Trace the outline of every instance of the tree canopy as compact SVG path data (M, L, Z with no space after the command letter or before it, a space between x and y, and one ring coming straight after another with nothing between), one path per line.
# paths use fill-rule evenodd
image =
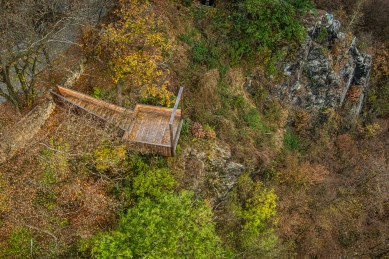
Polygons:
M210 209L206 204L193 200L193 193L184 191L177 195L175 194L164 193L154 201L148 198L140 199L138 203L126 213L122 215L117 229L109 233L103 234L96 239L96 243L92 250L95 257L99 259L110 258L202 258L222 258L223 253L220 240L215 233L214 224L212 221L212 213Z

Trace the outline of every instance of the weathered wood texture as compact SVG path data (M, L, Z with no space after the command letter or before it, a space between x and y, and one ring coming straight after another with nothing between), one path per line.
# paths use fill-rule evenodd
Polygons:
M114 124L123 131L123 141L127 143L129 147L137 150L143 153L148 153L159 154L165 156L173 156L178 142L182 125L182 110L177 109L179 101L183 92L183 88L181 87L176 103L173 109L169 108L138 104L133 112L121 107L99 100L78 92L58 86L58 89L61 95L52 92L54 99L63 103L68 103L74 107L72 110L78 114L87 112L91 114L102 122Z
M133 127L131 131L127 131L124 137L125 140L134 141L138 141L147 143L154 144L170 145L170 131L169 124L170 116L167 116L154 113L146 112L140 112L140 111L136 113L135 122ZM172 126L173 128L174 137L177 131L178 125L181 119L179 116L176 116Z

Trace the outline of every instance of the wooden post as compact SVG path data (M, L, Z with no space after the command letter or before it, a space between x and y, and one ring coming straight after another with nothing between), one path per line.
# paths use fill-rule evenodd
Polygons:
M173 158L174 154L174 144L173 129L172 124L169 124L170 131L171 147L171 155Z

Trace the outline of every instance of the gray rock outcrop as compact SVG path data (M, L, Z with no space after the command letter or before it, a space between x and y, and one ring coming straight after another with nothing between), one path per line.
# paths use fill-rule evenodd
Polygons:
M297 52L294 60L283 64L282 67L283 72L287 79L283 84L277 86L276 97L282 100L287 101L296 106L313 111L318 111L322 109L331 107L335 109L345 108L351 115L355 116L359 114L362 108L363 100L368 90L368 84L370 71L372 63L372 57L359 51L356 44L356 40L350 33L346 34L340 31L341 27L341 23L333 18L333 16L321 10L322 16L310 23L307 37L305 41Z
M231 154L228 147L222 147L215 145L211 150L211 154L207 154L204 152L192 148L188 148L183 151L184 159L182 159L182 169L186 172L194 172L188 179L189 188L193 190L196 194L211 197L211 202L214 203L223 200L235 185L240 175L244 173L246 169L243 165L230 160ZM209 195L203 192L213 192Z

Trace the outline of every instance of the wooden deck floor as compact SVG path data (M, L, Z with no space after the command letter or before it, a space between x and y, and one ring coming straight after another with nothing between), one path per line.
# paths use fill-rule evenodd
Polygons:
M135 141L139 142L156 144L161 145L166 145L170 146L170 130L169 125L170 115L162 113L154 113L150 111L142 109L142 105L138 105L135 111L135 115L134 124L131 130L126 131L123 139L131 141ZM181 118L179 115L174 118L172 129L173 127L173 135L175 136L177 132ZM165 108L171 113L170 109Z

